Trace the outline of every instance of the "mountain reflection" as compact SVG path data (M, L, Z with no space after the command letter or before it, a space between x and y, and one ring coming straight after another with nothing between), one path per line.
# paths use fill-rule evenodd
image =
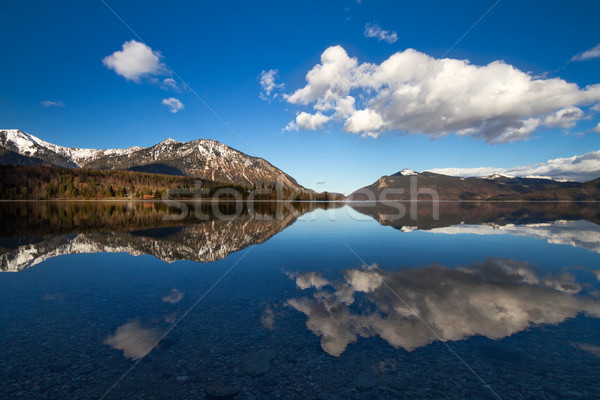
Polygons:
M557 324L582 312L592 317L600 318L600 302L582 294L582 287L568 274L555 276L537 271L525 262L491 258L480 263L453 269L440 265L397 271L383 271L375 265L343 271L343 279L332 281L315 272L291 274L299 289L313 289L312 296L289 299L286 304L307 316L307 328L320 338L323 350L334 356L338 356L359 337L379 336L395 347L411 351L437 340L447 341L460 340L475 335L482 335L492 339L499 339L537 324Z
M274 203L242 204L226 203L215 205L189 206L191 212L183 219L169 219L163 217L175 215L168 207L161 203L64 203L22 203L2 204L1 210L5 223L0 241L0 270L16 272L40 263L50 258L68 254L97 253L128 253L132 255L152 255L166 262L184 260L210 262L222 259L251 245L262 243L289 226L302 214L320 207L336 206L316 203L295 203L284 206ZM200 221L196 216L200 211L206 220ZM220 214L220 219L215 216L215 206Z
M441 234L465 234L492 235L507 234L544 240L552 244L564 244L582 248L595 252L600 253L600 221L597 209L595 204L575 203L480 203L452 202L439 204L439 219L433 219L432 203L420 203L416 205L394 202L384 203L351 203L352 208L377 220L381 225L393 227L406 233L421 230ZM399 206L408 210L413 206L417 208L416 218L411 218L408 211L403 215L397 211Z
M441 234L465 234L488 235L498 235L507 234L515 236L522 236L534 238L547 241L548 243L570 245L576 247L580 247L593 252L600 253L600 226L590 222L582 220L572 221L561 220L547 223L520 225L470 225L464 224L441 228L433 228L429 232Z
M358 202L348 204L355 210L373 218L383 225L393 227L397 229L408 228L425 230L461 224L469 224L473 225L490 224L502 225L511 224L519 225L549 222L560 220L586 220L600 225L600 214L596 203L556 202L444 202L438 203L439 211L439 218L435 218L434 205L430 202L411 203L407 202L382 202L370 203Z
M263 243L295 222L300 215L318 208L341 207L340 203L289 203L284 206L280 203L188 203L189 214L181 215L180 210L159 202L14 202L0 204L0 271L20 271L50 258L68 254L97 253L128 253L132 255L152 255L166 262L182 260L210 262L222 259L251 245ZM491 235L506 234L536 238L555 244L567 244L600 253L600 221L597 210L590 206L573 203L440 203L439 219L432 218L432 203L419 203L414 219L409 214L398 216L399 204L408 209L413 205L397 203L350 203L352 208L375 219L380 223L407 232L419 229L438 234L472 234Z

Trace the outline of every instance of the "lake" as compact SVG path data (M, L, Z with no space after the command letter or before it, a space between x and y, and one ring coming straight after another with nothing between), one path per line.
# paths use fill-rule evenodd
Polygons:
M2 398L111 399L206 398L365 399L424 398L517 399L597 398L600 388L600 212L597 203L440 203L438 211L429 203L255 203L164 204L160 202L0 202L0 293L1 345L0 393Z

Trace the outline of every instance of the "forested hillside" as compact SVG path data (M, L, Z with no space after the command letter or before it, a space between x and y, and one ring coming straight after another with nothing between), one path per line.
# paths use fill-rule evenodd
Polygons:
M74 199L111 199L128 198L133 199L162 198L165 191L169 191L169 198L210 198L216 195L223 199L234 197L218 191L222 189L233 189L244 200L254 191L252 198L256 200L274 200L280 198L288 200L329 200L331 196L326 192L319 194L303 190L292 191L288 188L280 188L279 195L274 184L261 184L250 187L228 183L217 182L190 177L117 170L99 170L42 166L30 166L0 165L0 199L13 200ZM204 190L198 191L199 186Z

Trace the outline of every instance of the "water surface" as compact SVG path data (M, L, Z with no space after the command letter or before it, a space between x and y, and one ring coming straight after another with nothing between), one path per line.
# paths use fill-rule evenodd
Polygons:
M0 391L5 398L207 398L227 395L238 399L273 398L503 398L597 398L600 388L597 378L600 361L600 216L596 204L552 203L441 203L437 219L430 204L401 203L332 205L301 203L286 207L275 204L189 206L190 214L181 220L179 209L159 203L110 203L43 202L37 203L1 203L0 250L1 354Z

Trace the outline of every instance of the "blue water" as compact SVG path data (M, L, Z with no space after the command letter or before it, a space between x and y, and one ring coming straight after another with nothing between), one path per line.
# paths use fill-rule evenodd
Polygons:
M381 225L377 219L346 207L312 210L283 224L242 217L225 226L188 220L176 227L137 226L133 229L38 231L28 236L26 227L4 235L1 250L5 272L0 273L0 358L0 392L2 398L293 398L516 398L599 398L600 388L597 377L600 361L600 227L593 219L552 217L526 223L452 224L435 228L419 228L419 220L410 229ZM218 255L207 261L206 252Z

